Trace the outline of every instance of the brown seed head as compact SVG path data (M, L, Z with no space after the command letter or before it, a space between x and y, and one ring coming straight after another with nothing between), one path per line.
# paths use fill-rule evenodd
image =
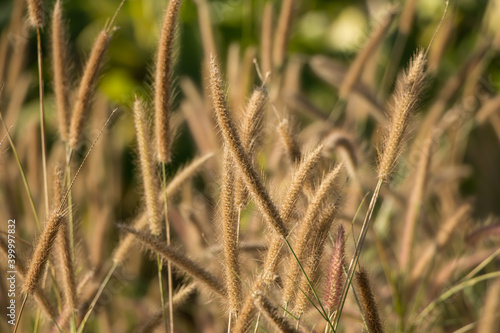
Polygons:
M97 39L94 45L90 55L82 77L80 83L77 94L75 104L73 108L70 130L69 144L71 148L76 149L81 143L81 138L83 130L83 125L88 113L94 92L100 68L102 64L111 36L106 30L102 30Z
M171 131L169 121L171 111L172 82L171 78L173 69L173 53L177 24L178 16L181 0L170 0L165 16L161 33L157 57L155 81L155 120L157 148L157 156L158 160L165 163L170 161Z
M42 28L44 24L45 19L44 6L44 1L42 0L27 0L28 6L29 20L33 27L38 28Z
M393 169L397 159L400 154L405 136L407 134L411 118L417 108L423 90L426 77L425 67L426 59L423 51L419 51L413 58L410 63L407 71L398 78L394 95L394 101L390 108L390 116L391 118L390 127L385 139L383 148L379 153L379 159L378 178L384 180L388 178Z

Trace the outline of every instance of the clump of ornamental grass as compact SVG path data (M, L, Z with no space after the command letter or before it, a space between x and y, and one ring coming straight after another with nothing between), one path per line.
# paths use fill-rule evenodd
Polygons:
M383 182L387 181L395 166L397 160L401 153L404 141L409 129L412 117L417 108L422 95L426 77L425 65L427 54L420 50L411 60L407 70L399 77L397 81L392 103L390 107L390 114L391 120L389 125L389 129L384 139L383 147L379 152L379 161L377 173L378 181L371 199L356 246L355 252L348 268L348 280L344 287L342 299L335 316L336 326L340 318L343 306L355 271L370 222L373 211Z
M223 89L222 81L218 63L212 54L210 61L210 88L218 123L224 138L225 142L228 146L234 159L242 178L243 178L250 193L267 221L274 231L283 237L288 236L288 231L283 222L277 208L272 201L269 195L256 171L247 153L244 149L242 143L235 126L230 116Z

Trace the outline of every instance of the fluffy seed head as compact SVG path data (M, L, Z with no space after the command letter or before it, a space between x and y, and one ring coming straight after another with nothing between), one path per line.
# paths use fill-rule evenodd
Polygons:
M42 28L44 24L45 19L44 6L44 1L42 0L29 0L27 1L28 5L29 21L35 28Z
M171 133L169 121L171 111L171 99L172 91L171 80L173 65L173 53L177 24L178 16L181 0L170 0L166 13L160 38L157 58L155 84L155 118L157 149L157 156L160 162L170 162L170 157Z
M149 131L148 121L143 104L137 97L134 103L134 119L137 137L140 167L144 186L144 191L147 210L150 228L152 233L157 236L161 233L160 218L160 211L157 198L158 198L157 179L153 154L153 150L151 137Z
M384 332L382 322L379 314L378 307L374 298L372 286L367 273L365 269L361 268L356 274L356 280L358 285L361 303L366 322L370 333L380 333Z
M23 287L23 291L27 294L32 294L36 287L40 279L54 243L56 237L61 225L64 221L64 215L58 213L54 213L47 223L41 235L33 253L32 259L27 272Z
M343 278L344 276L343 271L345 251L345 233L341 224L338 229L337 235L330 264L327 283L325 290L324 297L325 301L324 302L326 308L331 312L336 309L341 297L343 284Z
M56 102L58 118L58 123L61 139L66 143L69 135L70 117L69 92L69 77L67 51L67 39L64 26L61 1L59 0L55 4L52 20L52 60L54 72L54 90L56 97Z
M210 60L210 88L218 123L224 138L225 143L227 144L237 165L241 175L245 182L257 205L263 214L266 220L275 231L284 237L289 233L283 222L278 211L270 197L255 169L248 155L245 151L235 126L230 116L225 97L219 67L213 55Z
M74 107L73 108L70 130L69 145L74 149L78 148L81 142L81 138L83 130L83 126L89 110L98 76L100 67L101 67L111 36L106 30L102 30L97 39L94 45L80 82Z
M417 107L423 90L426 77L425 67L426 59L423 51L419 51L413 58L410 63L407 71L398 78L394 95L394 101L390 108L390 116L391 118L390 127L385 139L383 148L379 153L379 160L378 177L383 180L387 179L392 171L399 155L401 151L401 147L408 130L411 118Z

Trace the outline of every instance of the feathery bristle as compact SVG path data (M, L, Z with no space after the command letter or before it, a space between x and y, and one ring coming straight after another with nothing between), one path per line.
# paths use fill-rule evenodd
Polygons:
M34 250L24 283L23 288L24 293L28 294L32 294L38 283L44 270L45 265L49 258L50 253L61 225L64 222L65 216L59 213L55 213L50 218L40 236L37 244Z
M231 312L236 315L241 304L241 291L240 272L238 256L238 229L235 206L234 205L234 191L233 184L234 180L233 167L234 169L231 153L226 145L223 149L223 166L221 193L222 224L223 230L224 253L226 270L226 276Z
M341 224L338 229L337 235L334 246L328 274L328 278L324 294L324 300L325 308L332 312L337 308L341 297L343 285L344 275L343 268L345 264L344 262L345 252L345 233Z
M62 141L67 142L69 135L70 119L71 115L69 99L69 76L67 50L67 45L68 43L64 25L61 1L58 0L55 5L52 20L52 62L54 73L54 91L56 98L56 104L57 110L59 131Z
M156 133L157 155L158 160L165 163L170 161L171 155L170 147L171 143L170 115L172 111L171 105L172 87L173 57L173 53L177 24L178 16L181 0L170 0L165 16L161 33L157 57L155 85L155 123Z
M44 2L43 0L27 0L28 6L29 20L32 25L36 28L42 28L44 24L45 21Z
M313 239L313 243L310 247L309 259L308 257L303 264L305 273L300 276L299 287L303 292L299 293L295 300L295 310L297 314L302 315L307 308L312 291L309 285L309 281L314 282L318 276L320 263L323 255L326 240L338 210L334 204L331 204L324 209L318 219L318 230ZM308 279L305 278L307 274Z
M426 76L425 68L426 60L424 52L420 51L414 56L409 65L408 69L403 75L398 78L394 95L394 101L390 109L391 120L389 131L385 139L383 148L379 153L379 159L378 178L384 180L388 178L393 169L397 159L401 151L403 142L408 130L411 118L417 108L424 87Z
M284 237L287 237L288 232L277 210L255 169L248 155L243 148L240 137L238 135L234 124L230 117L223 90L219 67L213 55L210 60L210 88L219 126L222 132L225 142L230 148L241 175L245 182L253 198L269 224L276 232Z
M81 144L81 140L84 123L87 118L95 88L100 69L111 38L111 36L104 28L99 35L93 47L80 82L72 114L69 137L69 144L71 148L76 149Z
M224 297L228 297L226 291L217 278L201 267L196 263L172 247L160 242L151 235L149 235L126 226L121 226L121 229L133 235L143 244L156 254L158 254L165 260L169 260L174 265L207 286L213 291Z
M364 268L360 268L356 273L356 279L359 291L359 295L368 330L371 333L380 333L384 332L382 322L379 313L377 304L375 300L372 287L367 273Z
M289 221L298 198L308 177L311 176L313 170L320 160L322 151L323 153L324 144L320 144L300 163L297 171L290 186L283 202L280 208L282 219L286 225Z
M158 182L153 155L153 150L151 136L149 132L148 120L144 106L141 100L136 98L134 105L134 119L138 146L140 167L144 189L145 199L148 214L148 218L151 231L155 236L161 235L160 214L160 210L158 206L158 190L157 186Z
M246 107L243 123L241 140L244 148L248 155L252 158L255 154L256 147L259 141L263 123L264 113L264 109L267 97L267 93L263 89L257 88L254 91ZM235 188L236 207L241 209L246 204L247 196L246 188L241 178L237 176Z
M325 201L330 195L336 180L344 164L340 164L325 176L320 185L311 202L308 206L305 214L298 227L296 244L294 246L294 250L297 257L300 262L304 261L307 255L307 250L310 244L309 240L317 234L319 225L314 223L321 212L321 207ZM283 298L285 302L291 301L297 290L293 282L296 281L299 274L299 268L294 257L290 259L289 276L290 274L291 279L286 280L283 293Z

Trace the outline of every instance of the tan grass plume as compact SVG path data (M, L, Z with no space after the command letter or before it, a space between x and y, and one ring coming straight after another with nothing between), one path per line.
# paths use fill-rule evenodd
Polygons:
M45 16L44 1L42 0L27 0L28 8L29 20L33 27L38 28L42 28L44 24L45 20Z
M387 179L393 169L397 159L400 154L405 136L409 129L411 118L416 110L422 94L426 77L425 67L426 61L426 56L421 49L411 60L407 71L398 78L394 95L394 101L390 108L390 115L391 119L389 131L385 138L383 148L379 153L379 159L378 178L383 180Z
M61 138L64 142L68 142L71 113L69 99L69 74L67 48L68 43L63 18L62 5L60 0L58 0L55 5L52 18L52 34L51 38L52 54L52 61L54 76L54 90L56 101L59 131Z
M148 215L149 225L152 233L156 236L161 235L160 215L161 215L158 203L158 185L159 181L156 172L153 153L154 149L152 140L149 132L148 119L145 108L142 102L139 98L136 98L133 109L134 113L134 119L137 137L139 160L144 190L146 204Z
M213 55L210 60L210 85L212 97L217 117L218 123L226 143L230 147L234 160L238 167L240 174L243 178L252 196L260 210L271 227L282 236L286 238L288 231L283 222L277 209L264 186L243 146L234 124L230 117L223 89L219 66L216 61Z
M155 103L155 121L157 148L157 156L160 162L170 162L171 154L170 148L171 142L170 115L172 111L171 107L172 89L172 75L174 62L173 58L173 54L176 32L179 9L182 0L170 0L165 16L161 33L156 62L155 87L155 95L154 99Z
M356 280L359 291L359 296L363 312L369 332L372 333L380 333L384 332L382 323L379 312L377 303L376 303L371 284L368 274L364 268L360 268L356 273Z
M87 118L95 88L100 69L111 38L111 33L104 28L100 33L93 47L83 73L78 89L75 103L73 107L71 121L69 137L69 144L71 148L76 149L81 144L81 140L84 123Z
M34 249L32 257L23 286L23 292L27 294L32 294L36 288L41 277L53 246L62 223L64 223L65 216L62 214L57 212L52 214L45 226Z
M234 192L234 175L233 170L234 166L232 157L228 147L224 145L223 152L223 170L221 182L221 194L222 222L226 279L231 312L235 315L238 313L241 301L240 262L238 258L238 220L236 214Z

